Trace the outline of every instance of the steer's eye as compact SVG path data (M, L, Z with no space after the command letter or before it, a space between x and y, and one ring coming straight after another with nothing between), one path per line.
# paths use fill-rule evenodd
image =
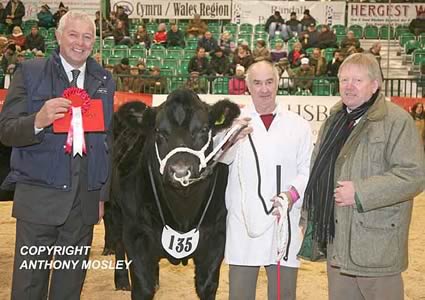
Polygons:
M160 141L168 140L167 139L168 134L165 131L158 128L155 128L155 133L159 140Z

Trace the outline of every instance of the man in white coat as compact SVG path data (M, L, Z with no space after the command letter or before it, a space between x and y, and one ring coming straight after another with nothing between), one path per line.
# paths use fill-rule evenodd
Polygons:
M221 160L229 164L229 178L226 193L226 204L228 211L226 236L225 260L230 265L229 278L229 300L241 299L246 300L255 299L257 278L260 266L265 266L268 280L268 299L276 300L278 292L277 277L279 265L280 283L280 299L296 299L296 285L298 268L300 264L297 255L302 239L301 229L298 227L304 192L308 180L310 159L312 148L312 135L309 123L298 115L289 111L281 104L276 101L279 75L275 67L269 61L260 61L250 66L247 72L246 80L253 101L242 109L241 120L249 120L249 126L253 128L250 136L252 144L247 136L239 140ZM285 217L277 214L278 199L287 199L290 212L291 235L288 254L287 260L281 259L278 265L278 230L277 219ZM276 166L281 165L281 181L282 193L277 194ZM288 231L288 227L283 227L284 233ZM257 155L257 167L254 151Z

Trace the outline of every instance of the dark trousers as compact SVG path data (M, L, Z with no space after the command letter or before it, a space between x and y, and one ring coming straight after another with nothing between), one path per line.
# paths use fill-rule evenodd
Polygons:
M341 299L348 300L379 300L383 299L388 300L404 300L404 292L403 281L400 273L394 275L378 277L370 277L352 276L341 273L339 268L333 267L328 264L327 267L329 300L337 300Z
M93 225L86 225L83 221L79 198L77 196L70 213L65 223L59 226L36 224L31 223L18 219L16 225L16 238L12 290L12 294L11 298L14 300L37 300L46 299L49 291L49 300L55 300L80 299L80 295L86 274L86 270L82 268L82 261L88 258L88 251L83 251L74 255L54 255L53 259L57 262L56 266L60 265L59 261L71 261L78 262L75 268L63 269L53 269L50 281L50 290L48 287L50 271L50 267L38 266L34 269L25 269L25 261L27 264L32 260L50 261L53 256L46 253L38 255L28 255L26 246L72 246L67 249L77 249L78 246L90 246L92 242L93 232Z

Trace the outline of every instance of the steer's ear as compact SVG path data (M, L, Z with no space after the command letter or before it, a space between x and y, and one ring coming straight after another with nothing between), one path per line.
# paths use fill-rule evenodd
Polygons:
M212 129L216 132L226 128L229 128L232 124L233 120L237 118L240 114L240 109L238 105L232 102L228 99L224 99L217 102L211 106L209 115L210 125Z

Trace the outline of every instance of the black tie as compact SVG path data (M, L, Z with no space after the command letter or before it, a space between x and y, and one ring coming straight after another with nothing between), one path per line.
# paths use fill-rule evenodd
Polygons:
M70 86L73 87L77 87L77 80L80 73L80 70L76 69L72 70L71 71L73 77L71 83L70 81Z

